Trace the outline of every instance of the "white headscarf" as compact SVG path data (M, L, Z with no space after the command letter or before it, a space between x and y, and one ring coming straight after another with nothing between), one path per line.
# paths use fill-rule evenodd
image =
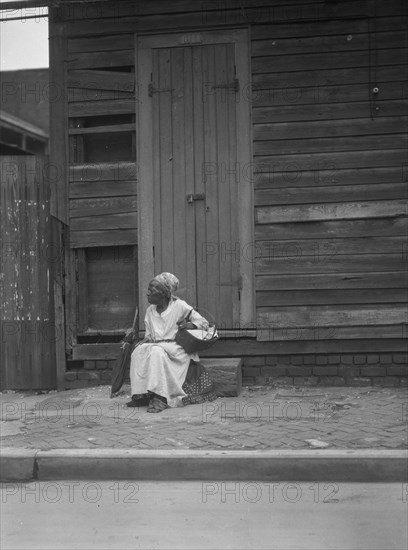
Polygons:
M174 275L168 272L163 272L156 276L155 276L153 280L160 284L166 297L169 299L178 288L179 282L178 278Z

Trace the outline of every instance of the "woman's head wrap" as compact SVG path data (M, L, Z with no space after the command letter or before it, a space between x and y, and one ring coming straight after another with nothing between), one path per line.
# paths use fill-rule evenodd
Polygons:
M163 272L152 279L160 285L162 291L166 298L170 299L173 293L178 289L179 283L178 278L174 275L168 272Z

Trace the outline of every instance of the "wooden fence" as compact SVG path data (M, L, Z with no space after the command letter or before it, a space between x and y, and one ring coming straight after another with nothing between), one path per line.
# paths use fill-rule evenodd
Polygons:
M63 249L60 240L59 222L50 216L50 185L47 179L48 158L32 156L0 157L1 203L0 207L1 219L0 296L1 320L0 389L48 389L57 387L57 379L61 380L57 367L57 356L63 336L62 326L55 319L55 299L58 280L61 270Z

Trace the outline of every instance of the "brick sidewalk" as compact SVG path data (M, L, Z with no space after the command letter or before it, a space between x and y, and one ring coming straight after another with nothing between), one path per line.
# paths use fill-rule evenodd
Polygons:
M72 449L93 448L177 449L228 450L297 449L317 448L350 449L376 448L381 449L407 449L407 404L408 392L407 388L341 387L307 388L303 387L247 387L237 398L221 398L211 403L167 410L159 414L146 413L146 408L127 408L125 404L129 399L129 387L125 386L120 396L110 400L110 385L37 395L10 392L2 393L1 446L46 450L68 448Z

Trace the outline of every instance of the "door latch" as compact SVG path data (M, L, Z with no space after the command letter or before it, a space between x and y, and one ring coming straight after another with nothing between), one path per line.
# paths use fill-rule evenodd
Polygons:
M201 200L205 200L205 193L199 193L197 194L188 194L187 197L187 202L191 204L195 201Z

